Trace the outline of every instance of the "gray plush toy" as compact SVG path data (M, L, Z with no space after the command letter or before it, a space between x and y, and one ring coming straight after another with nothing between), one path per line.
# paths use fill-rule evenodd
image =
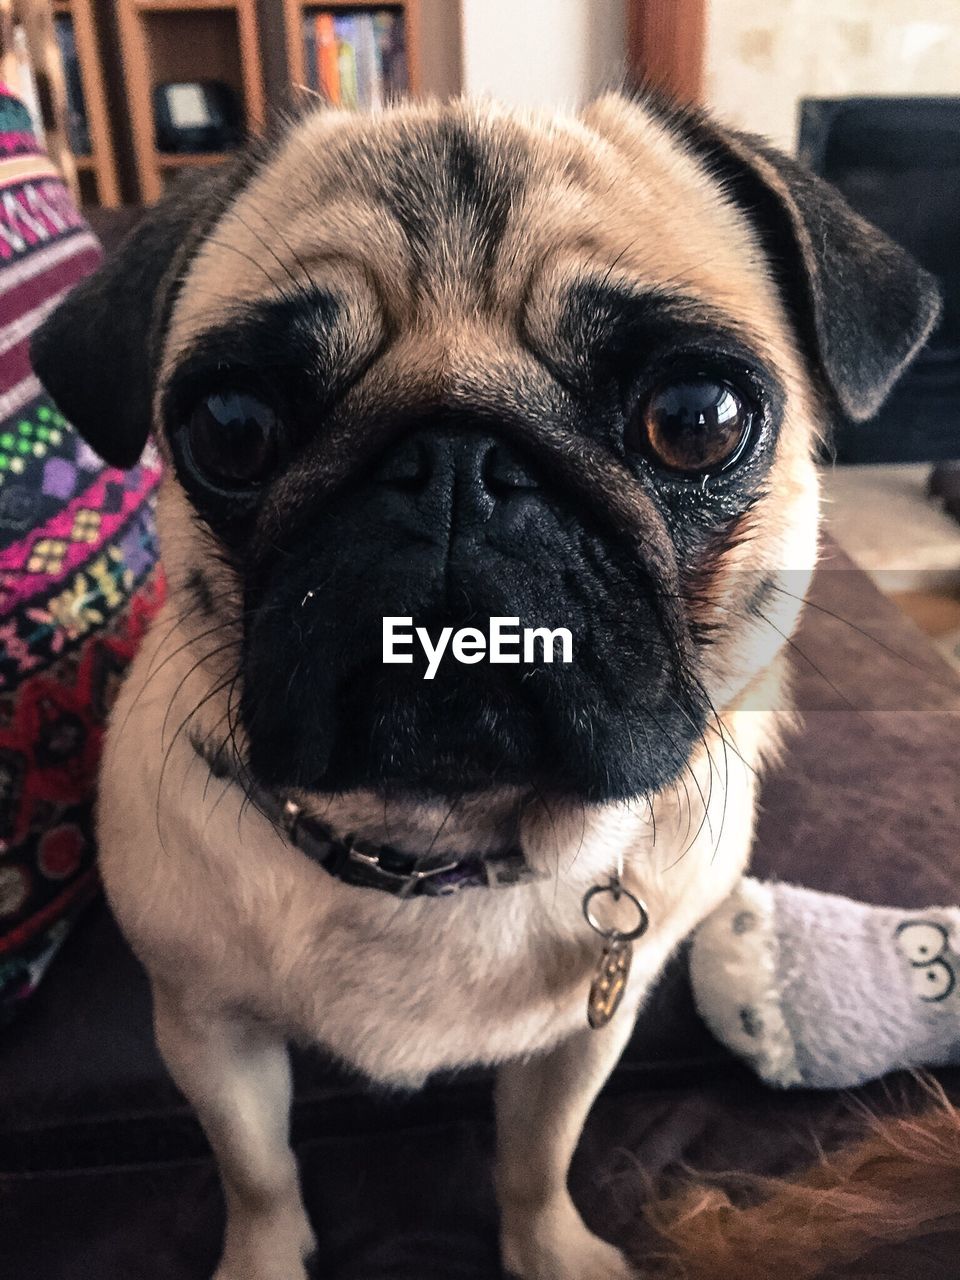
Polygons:
M690 955L691 982L698 1009L713 1033L772 1086L851 1087L899 1068L960 1064L960 992L956 982L960 960L960 907L910 911L882 908L782 883L765 883L749 878L695 932Z

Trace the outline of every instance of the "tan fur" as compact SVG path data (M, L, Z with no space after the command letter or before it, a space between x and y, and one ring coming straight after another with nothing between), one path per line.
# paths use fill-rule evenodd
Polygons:
M169 471L160 500L160 532L171 595L121 693L107 743L100 810L101 865L111 903L155 985L158 1039L173 1074L201 1116L221 1165L230 1213L220 1280L296 1280L310 1237L284 1135L290 1086L281 1048L285 1037L317 1042L378 1080L412 1086L437 1069L475 1062L500 1065L499 1172L504 1258L526 1280L625 1280L632 1272L621 1255L589 1233L568 1198L565 1172L584 1117L628 1037L638 1005L676 945L732 888L749 858L758 770L789 710L779 653L796 620L816 546L815 399L758 245L744 219L654 116L609 98L575 118L508 113L492 105L404 107L375 120L326 111L297 127L217 226L191 265L174 309L159 384L202 331L226 318L239 303L275 294L286 276L334 284L351 302L350 354L360 366L392 324L392 343L348 393L347 410L439 388L449 398L492 382L506 386L531 358L508 321L524 305L532 335L552 323L560 280L591 269L672 291L737 325L778 370L788 392L786 420L769 483L778 501L760 504L747 543L714 568L715 612L728 623L740 603L739 578L759 567L791 576L768 621L741 619L715 651L708 688L721 712L692 759L686 794L670 787L651 804L582 807L523 801L512 791L494 792L454 808L358 795L302 799L337 829L372 839L427 844L442 826L444 850L500 848L515 824L529 862L550 870L549 880L500 892L403 902L343 885L289 846L229 782L213 781L188 742L188 729L223 742L230 728L239 590ZM481 300L467 290L458 265L472 249L451 239L414 290L405 239L367 196L360 155L375 159L377 140L442 116L461 117L479 132L514 137L527 158L527 183L499 247L491 295ZM581 919L581 898L623 859L626 883L647 902L653 926L636 950L627 1000L612 1025L598 1035L585 1031L585 1001L598 946ZM220 630L184 606L185 582L198 562L208 571ZM595 483L614 484L600 459Z
M717 1181L687 1188L674 1198L651 1202L647 1217L670 1255L655 1264L649 1280L717 1280L820 1280L877 1248L955 1229L960 1215L960 1162L957 1158L960 1116L941 1093L938 1104L919 1115L872 1117L865 1136L792 1179L742 1178L735 1199Z

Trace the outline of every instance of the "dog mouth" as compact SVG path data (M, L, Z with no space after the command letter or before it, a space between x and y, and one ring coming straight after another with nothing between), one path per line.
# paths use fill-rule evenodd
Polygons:
M248 719L251 772L268 786L295 786L314 793L342 793L372 785L381 796L400 793L421 798L454 798L500 787L557 789L558 726L551 724L546 686L553 674L542 666L461 665L455 661L442 663L429 679L423 656L409 665L383 665L377 652L346 655L340 670L327 670L324 692L313 682L300 710L281 727L274 716L254 713ZM438 635L444 628L438 623L429 629Z
M384 665L371 645L363 652L358 642L333 652L323 645L304 646L289 667L277 663L277 645L256 646L242 701L252 775L273 789L295 788L326 795L371 789L381 796L395 794L448 801L502 787L593 802L628 799L657 790L683 769L700 725L695 710L685 705L671 666L653 651L643 678L631 678L622 663L637 651L611 643L589 647L568 664L496 665L443 662L428 680L425 657L408 665ZM643 647L656 651L656 640L648 636Z
M504 785L599 802L632 798L658 788L682 771L699 726L664 617L677 607L636 554L560 487L554 489L532 461L489 437L446 431L412 435L348 490L312 510L309 529L302 517L296 547L259 568L247 591L241 710L254 775L270 787L299 787L323 794L368 789L453 798ZM385 628L391 621L407 627L406 661L386 661ZM514 630L509 660L474 651L480 634L492 648L500 622Z
M501 674L503 669L445 666L428 682L420 672L420 664L403 668L400 676L372 662L353 672L338 688L332 717L338 726L337 748L314 783L320 789L337 789L362 777L372 764L377 768L382 788L401 786L415 793L452 795L505 785L544 784L549 773L552 733L532 694L532 684L543 669L529 668L528 679Z

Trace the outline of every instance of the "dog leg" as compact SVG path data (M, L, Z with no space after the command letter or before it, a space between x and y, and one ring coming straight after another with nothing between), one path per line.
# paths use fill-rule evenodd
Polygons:
M566 1188L569 1166L585 1120L594 1099L617 1062L635 1023L634 1011L623 1007L609 1025L598 1031L584 1030L546 1054L504 1065L498 1073L496 1089L497 1137L497 1189L501 1212L501 1251L505 1269L523 1280L629 1280L636 1275L620 1252L587 1230Z
M213 1280L300 1280L306 1275L304 1264L315 1243L301 1200L297 1168L288 1140L291 1087L288 1053L284 1041L265 1028L210 1011L190 1011L175 995L154 987L154 1017L158 1045L174 1080L194 1107L216 1156L225 1194L227 1217L223 1257Z

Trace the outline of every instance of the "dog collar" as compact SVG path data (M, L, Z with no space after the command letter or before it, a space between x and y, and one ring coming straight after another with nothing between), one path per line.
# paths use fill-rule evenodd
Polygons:
M191 746L218 778L227 778L241 786L253 804L294 846L333 877L351 886L380 890L401 898L450 896L470 888L506 888L544 878L530 866L519 847L493 855L473 853L429 861L387 845L380 845L356 839L352 834L338 838L323 821L307 815L295 800L272 793L242 779L225 764L222 752L211 753L207 744L190 734Z

